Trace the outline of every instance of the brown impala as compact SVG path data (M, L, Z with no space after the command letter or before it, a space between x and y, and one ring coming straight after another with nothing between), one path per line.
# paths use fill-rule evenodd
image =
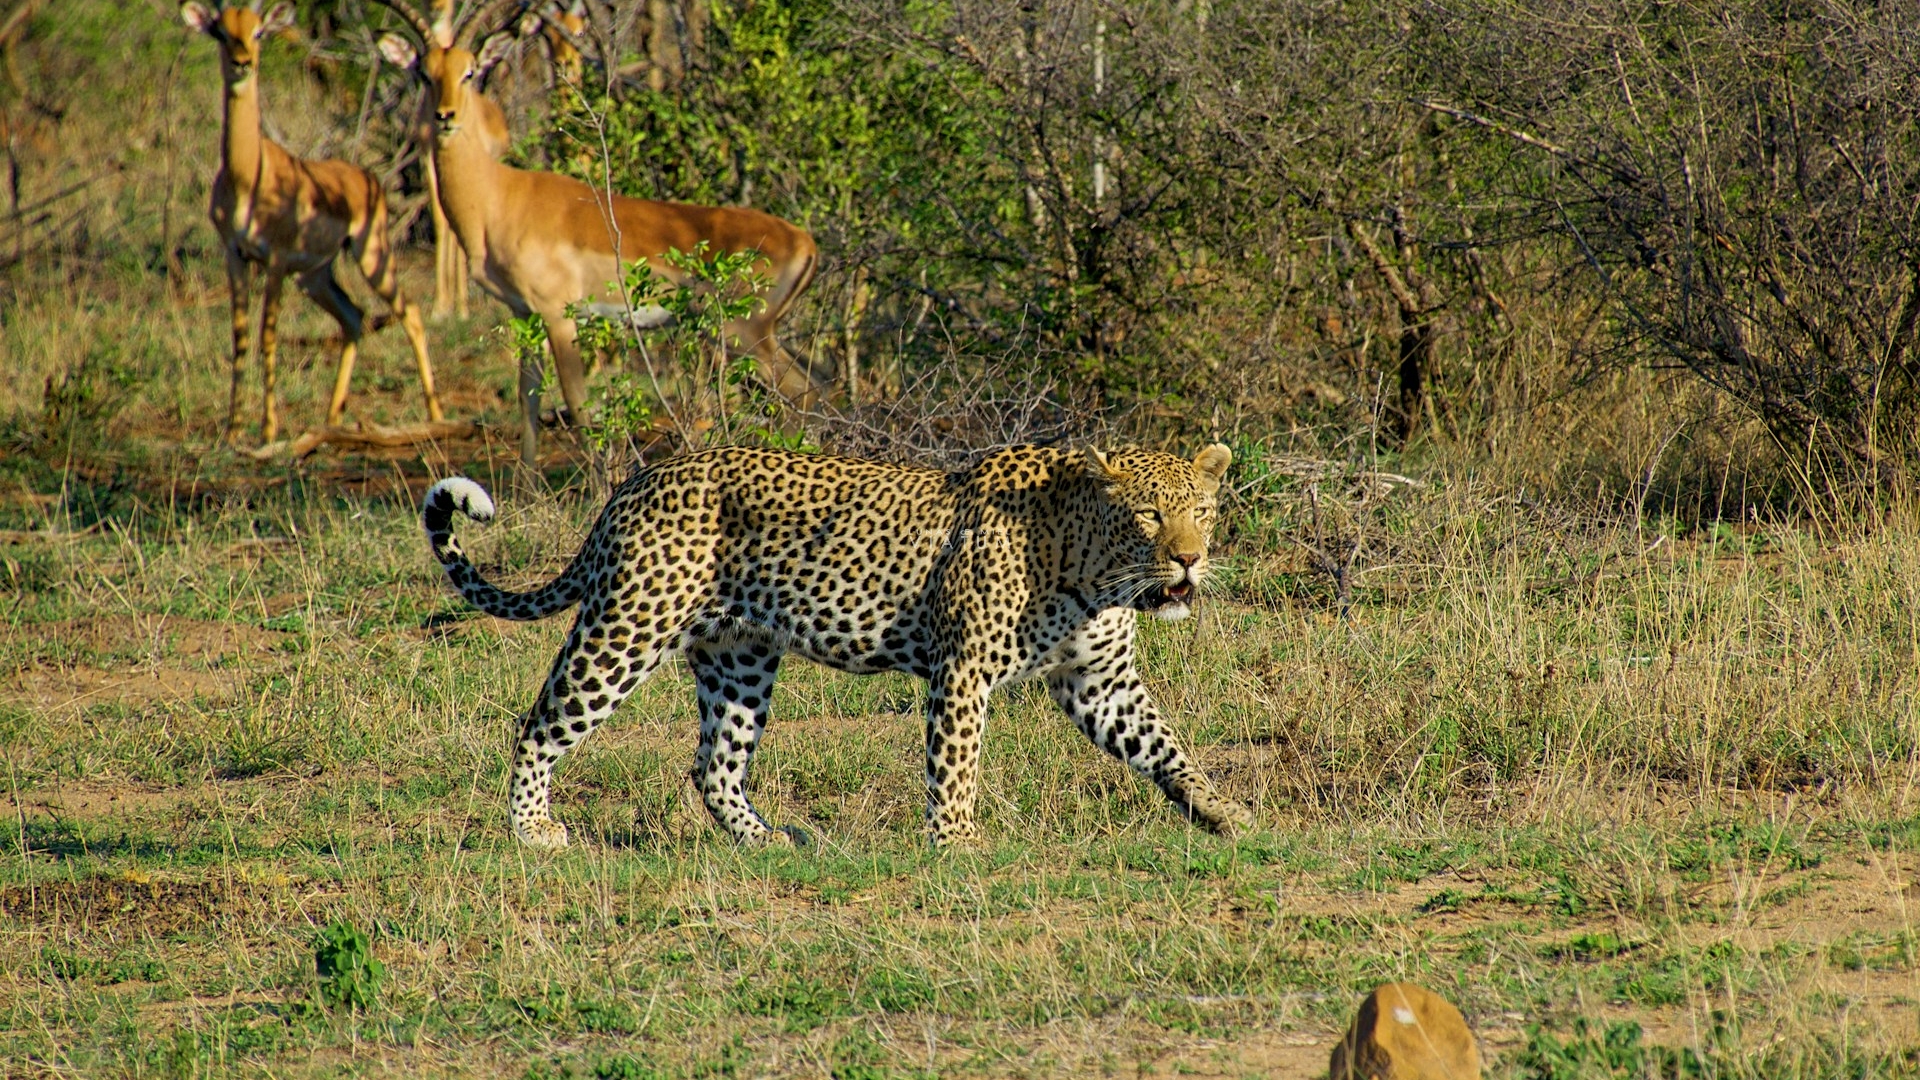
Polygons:
M789 400L805 404L822 397L828 386L777 344L776 325L814 274L818 250L807 231L757 210L643 200L602 192L567 176L511 168L489 154L476 119L474 83L512 44L509 34L494 34L476 54L457 44L444 48L423 32L426 55L396 34L381 38L382 53L398 66L419 72L427 83L437 132L434 151L443 208L467 254L471 276L519 316L540 313L547 324L561 390L569 411L579 418L585 403L585 374L566 306L580 300L617 299L607 286L622 279L621 263L645 259L666 279L680 277L661 257L669 250L691 251L704 240L714 252L757 251L773 284L763 309L727 328L740 350L756 356L762 377ZM522 456L531 457L537 438L537 371L523 367L520 388L528 409ZM394 0L381 0L422 30L417 16Z
M435 242L435 289L432 314L436 320L453 313L465 319L469 313L468 276L459 244L443 211L438 194L439 186L432 148L435 137L431 102L423 96L411 127L411 136L421 151ZM396 7L425 39L446 47L487 8L475 6L457 25L452 13L453 0L431 0L432 18ZM489 155L499 159L512 143L503 112L494 101L475 91L474 116L481 133L481 140ZM510 13L522 5L506 5Z
M384 191L371 172L341 160L303 161L261 134L257 68L260 45L266 36L293 23L293 4L278 3L262 17L253 7L230 7L217 13L202 3L190 0L179 9L186 25L215 39L220 46L225 89L224 157L213 187L210 216L225 249L232 302L232 377L226 435L229 444L240 440L238 412L250 332L250 296L254 265L266 267L260 334L264 390L262 435L270 443L279 430L275 397L278 306L285 277L295 275L299 288L337 320L344 340L326 419L337 425L344 410L359 341L366 327L362 313L333 277L334 256L347 249L370 284L401 320L417 360L430 418L441 420L420 312L404 298L396 282Z

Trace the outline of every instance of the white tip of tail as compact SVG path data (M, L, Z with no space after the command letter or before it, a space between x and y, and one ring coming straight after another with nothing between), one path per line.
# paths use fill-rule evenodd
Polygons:
M475 482L465 477L450 477L437 483L427 492L423 504L430 505L444 492L461 511L474 520L482 522L490 521L495 513L495 505L485 490Z

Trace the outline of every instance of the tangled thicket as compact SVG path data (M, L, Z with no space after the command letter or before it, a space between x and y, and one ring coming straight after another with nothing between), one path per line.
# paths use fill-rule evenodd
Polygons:
M759 205L813 229L827 260L809 299L812 349L832 351L870 402L940 378L964 382L1022 357L1083 402L1217 424L1222 411L1375 432L1389 445L1436 423L1454 432L1618 365L1689 371L1766 432L1802 494L1818 498L1912 473L1920 381L1912 340L1920 305L1916 29L1897 12L1856 0L1570 0L1392 4L1258 0L950 0L661 0L640 6L589 1L582 85L556 87L520 158L644 196ZM315 16L331 25L385 18L345 0Z

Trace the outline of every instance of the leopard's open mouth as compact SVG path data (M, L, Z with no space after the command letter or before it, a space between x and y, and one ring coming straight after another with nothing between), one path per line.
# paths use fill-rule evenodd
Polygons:
M1182 581L1177 583L1158 585L1142 594L1136 601L1136 608L1141 611L1152 612L1171 607L1188 605L1192 600L1195 592L1193 582Z

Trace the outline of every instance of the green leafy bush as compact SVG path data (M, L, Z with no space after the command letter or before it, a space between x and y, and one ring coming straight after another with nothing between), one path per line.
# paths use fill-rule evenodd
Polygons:
M385 972L384 966L372 953L367 935L349 922L336 921L318 935L314 949L315 970L319 978L319 992L322 1000L330 1005L358 1009L369 1009L376 1000Z

